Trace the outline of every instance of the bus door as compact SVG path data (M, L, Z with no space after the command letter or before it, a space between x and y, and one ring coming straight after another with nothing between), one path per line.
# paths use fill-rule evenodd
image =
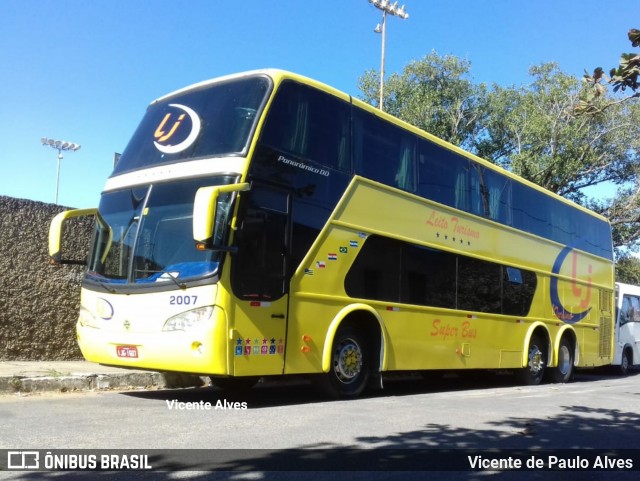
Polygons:
M233 292L237 300L233 316L233 374L238 376L283 374L288 316L288 273L290 228L291 194L285 190L254 182L248 192L242 194L239 215L235 235L237 251L232 257L231 279Z

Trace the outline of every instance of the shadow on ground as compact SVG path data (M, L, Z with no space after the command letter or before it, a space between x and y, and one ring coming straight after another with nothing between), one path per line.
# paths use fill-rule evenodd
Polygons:
M436 474L437 480L535 480L576 479L585 480L636 479L640 468L640 450L625 449L638 446L640 435L640 414L623 409L595 409L568 403L558 415L544 419L536 418L535 413L525 413L521 416L506 418L484 429L466 429L442 423L419 426L415 430L400 432L387 436L357 438L360 448L351 448L328 443L291 450L199 450L148 451L149 460L154 469L152 473L137 472L123 473L91 472L91 478L174 480L178 470L181 478L200 480L291 479L307 481L345 479L352 481L376 480L425 479ZM424 384L402 381L389 382L386 389L371 396L400 396L514 385L508 376L463 378L444 378ZM272 384L267 382L257 387L242 399L251 402L252 409L288 405L324 402L306 382ZM170 398L185 402L202 400L213 403L230 397L216 388L127 393L122 394L160 402ZM522 460L523 466L534 456L544 461L544 468L532 470L471 470L471 459L478 455L488 458L504 459L509 457ZM16 473L12 479L28 480L43 479L85 479L87 473ZM594 468L598 455L601 461L622 459L632 463L632 469L608 470ZM603 377L596 373L577 376L576 383L598 382ZM594 446L603 447L603 433L616 440L599 450L588 449ZM565 469L545 470L552 456L561 461L552 467ZM568 449L557 450L558 445Z

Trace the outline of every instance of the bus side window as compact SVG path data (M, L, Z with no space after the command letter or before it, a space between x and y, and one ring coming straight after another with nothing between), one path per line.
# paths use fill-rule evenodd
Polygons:
M281 86L273 103L262 134L261 142L279 151L284 151L300 158L313 161L330 168L348 172L350 168L349 161L350 105L343 100L292 81L285 81Z
M370 236L364 244L344 281L345 292L351 297L377 300L382 301L398 302L400 298L400 273L401 243L392 239L376 236Z
M354 161L356 173L381 183L415 193L417 189L416 176L416 141L415 137L373 115L357 109L354 113Z
M418 170L418 193L422 196L448 206L455 206L455 180L458 172L462 167L464 159L431 142L424 139L418 139L418 146L419 159Z
M631 296L625 295L622 302L622 306L619 313L619 324L622 325L632 321L633 317L633 309L631 303Z
M482 312L501 313L502 309L502 269L500 265L495 263L485 261L464 256L458 256L457 303L457 309Z
M475 165L471 161L465 160L456 170L454 182L454 194L455 198L453 206L458 209L475 214L480 216L484 215L483 199L481 195L481 183L478 170L480 167Z
M631 303L631 307L628 318L629 318L629 322L640 322L640 298L634 296L630 296Z
M531 307L537 284L537 278L534 272L477 259L379 236L371 235L361 248L344 281L345 291L349 297L406 303L416 305L520 316L526 316Z
M512 225L511 182L507 177L483 167L481 167L481 183L482 181L481 194L483 197L483 204L484 216L506 225Z
M409 135L404 135L401 140L400 151L399 155L400 159L398 169L395 175L394 185L403 190L410 192L415 192L417 191L415 155L415 139Z

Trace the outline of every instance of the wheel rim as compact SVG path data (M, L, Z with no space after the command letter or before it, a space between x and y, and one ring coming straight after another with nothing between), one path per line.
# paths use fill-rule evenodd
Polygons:
M339 381L345 384L348 384L354 381L360 373L362 368L362 351L358 343L354 340L349 338L344 340L338 347L336 350L334 364L334 371Z
M629 359L627 354L625 351L622 356L622 360L621 362L622 368L625 372L628 369L629 365Z
M566 375L569 371L571 366L571 354L568 347L566 345L562 345L558 354L558 369L562 375Z
M529 355L529 370L533 376L538 376L543 371L544 367L543 352L539 349L537 345L530 346Z

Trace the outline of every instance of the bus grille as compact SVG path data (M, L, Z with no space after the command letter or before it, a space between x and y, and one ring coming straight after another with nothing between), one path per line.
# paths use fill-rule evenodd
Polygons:
M610 291L603 290L599 290L600 316L600 328L599 351L599 355L601 358L606 357L611 357L612 353L612 338L613 334L612 317L612 295Z

